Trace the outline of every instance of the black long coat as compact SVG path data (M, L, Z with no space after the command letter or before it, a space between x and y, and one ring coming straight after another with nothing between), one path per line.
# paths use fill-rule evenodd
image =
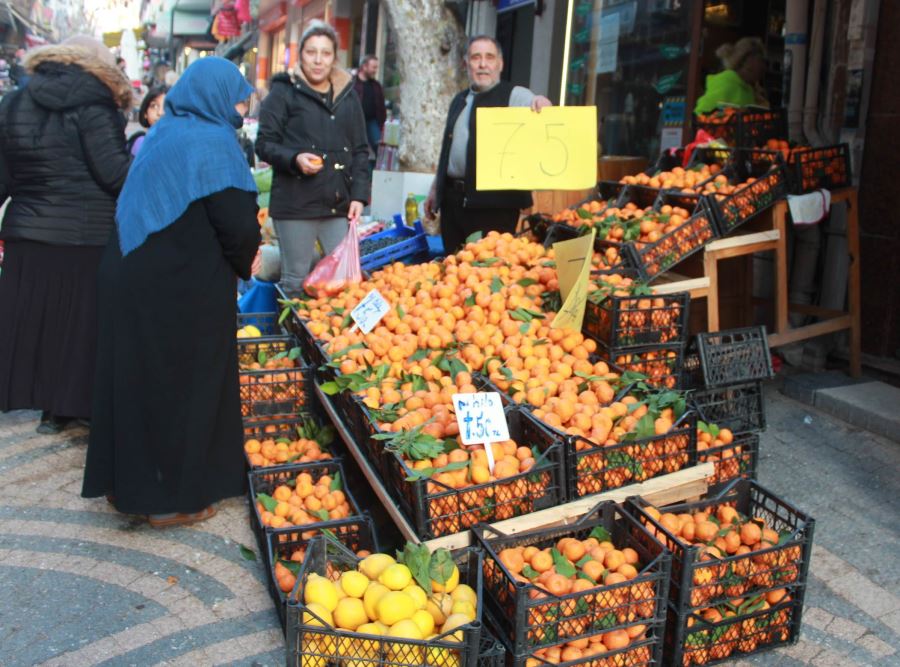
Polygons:
M257 155L272 166L274 174L269 211L274 219L306 219L346 215L351 201L368 202L370 182L368 163L369 150L363 113L349 74L336 68L332 74L333 101L326 101L301 78L294 80L287 74L277 74L272 80L271 91L261 105L256 149ZM296 156L304 152L313 153L323 158L324 165L321 171L311 176L303 175L296 164Z
M192 203L178 221L152 236L123 259L115 235L106 249L99 272L100 324L92 422L83 489L86 498L114 494L116 508L123 512L141 514L197 511L218 500L243 493L245 482L235 329L236 311L236 276L249 278L251 264L260 241L254 194L230 188Z
M103 246L107 242L113 223L117 196L126 178L131 158L125 147L125 121L118 108L128 104L132 94L128 83L118 69L87 55L84 51L63 45L56 45L36 52L29 59L29 67L35 70L27 86L5 96L0 107L0 202L9 194L12 198L4 217L0 238L33 241L55 245L78 246Z

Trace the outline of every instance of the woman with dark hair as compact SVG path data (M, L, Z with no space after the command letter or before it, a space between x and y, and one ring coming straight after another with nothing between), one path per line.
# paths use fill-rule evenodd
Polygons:
M152 87L143 99L138 112L138 120L141 126L148 130L164 115L165 99L168 89L165 85ZM147 132L140 129L128 138L127 145L131 155L136 156L141 148Z
M281 285L289 296L301 295L303 281L311 269L317 239L326 253L331 253L347 233L347 220L357 220L367 201L369 192L368 147L364 116L350 75L334 64L338 49L337 35L332 26L314 20L301 36L299 66L290 74L276 74L272 79L270 92L262 103L256 147L257 155L273 167L274 175L270 203L270 213L278 235L281 254Z
M235 326L237 276L249 280L252 261L260 243L255 183L238 144L235 129L241 126L252 89L234 64L221 58L207 57L193 63L166 97L166 115L154 126L152 138L137 156L117 204L115 233L104 254L99 275L99 346L93 416L82 494L86 497L107 496L119 511L147 516L154 527L182 525L215 515L214 501L243 493L245 483Z
M88 36L75 36L62 43L30 52L24 63L31 77L28 86L5 95L0 106L0 201L11 198L4 217L0 237L5 243L6 255L0 281L0 410L38 409L43 411L38 433L58 433L71 418L90 419L96 343L96 283L101 254L113 227L116 198L126 178L130 162L124 139L125 124L121 112L131 107L132 91L107 47Z

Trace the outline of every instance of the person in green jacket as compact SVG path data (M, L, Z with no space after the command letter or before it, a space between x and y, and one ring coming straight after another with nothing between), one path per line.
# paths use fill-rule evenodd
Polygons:
M721 59L725 68L721 73L706 76L706 92L698 99L694 110L695 114L707 113L724 104L742 107L752 105L769 107L761 84L766 70L765 51L761 39L753 37L745 37L732 44L722 45L715 53Z

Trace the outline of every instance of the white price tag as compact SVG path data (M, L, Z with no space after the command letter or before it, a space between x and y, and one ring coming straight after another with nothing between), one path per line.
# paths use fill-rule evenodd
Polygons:
M508 427L499 392L483 392L481 393L454 394L452 398L462 442L467 445L492 443L505 441L510 439Z
M355 323L364 334L370 333L380 321L390 311L390 306L378 290L372 289L351 312L351 317Z

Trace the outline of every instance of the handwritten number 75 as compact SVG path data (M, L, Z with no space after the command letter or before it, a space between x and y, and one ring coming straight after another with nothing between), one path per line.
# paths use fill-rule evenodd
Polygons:
M558 176L565 172L568 166L569 153L568 148L565 143L560 137L551 135L551 129L556 128L563 127L564 123L546 123L544 127L545 131L545 145L549 144L552 142L559 145L558 151L561 151L561 158L552 162L561 166L558 169L550 171L545 165L545 160L542 159L539 164L540 169L545 175L553 177Z
M505 125L506 126L515 126L513 130L508 137L506 142L500 155L499 174L502 179L503 176L503 171L505 159L509 156L515 155L516 153L507 151L514 138L521 128L524 127L525 123L517 123L511 122L509 123L496 123L497 126Z

